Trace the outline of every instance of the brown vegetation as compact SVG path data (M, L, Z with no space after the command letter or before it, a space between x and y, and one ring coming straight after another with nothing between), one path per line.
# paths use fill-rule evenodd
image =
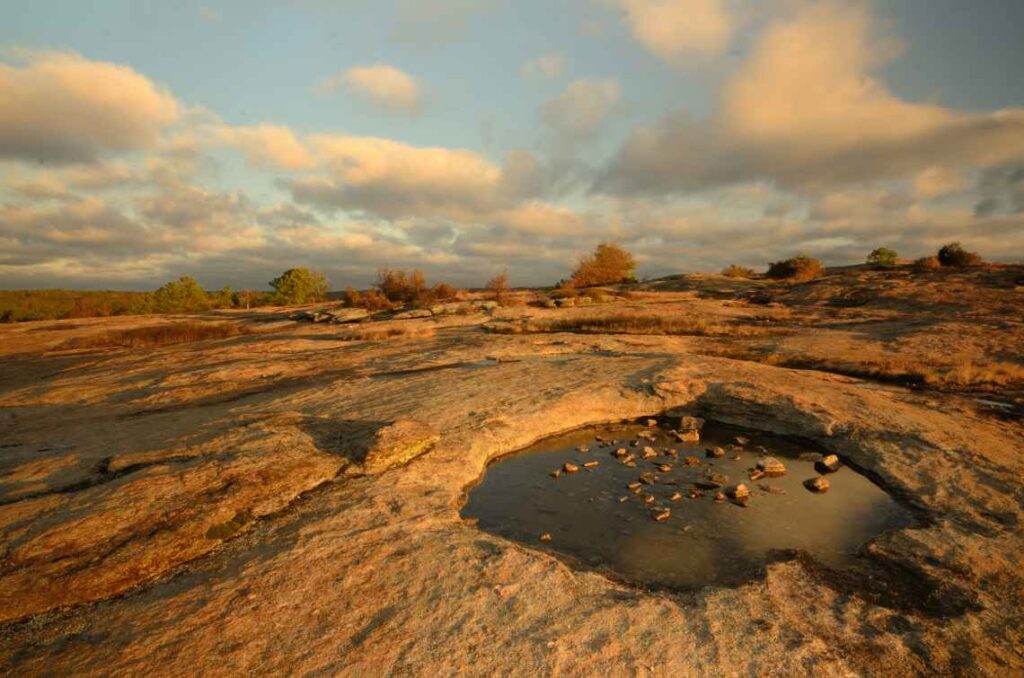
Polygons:
M72 338L63 344L62 348L71 349L125 347L132 348L149 347L194 342L215 339L220 339L253 333L248 327L234 323L183 322L176 323L109 331L103 333Z
M753 278L757 275L754 270L750 268L733 264L720 271L722 275L735 278L744 278L748 279Z
M342 340L363 340L372 341L376 340L424 338L435 335L434 327L417 323L406 323L402 324L381 326L381 325L368 324L353 328L341 336Z
M775 279L785 279L799 281L804 281L821 276L824 271L820 261L808 256L800 255L790 259L770 263L766 276Z
M718 322L687 316L622 311L609 313L580 315L562 318L530 320L521 326L521 331L527 332L548 333L566 332L592 334L688 335L695 336L762 336L772 332L765 328L733 323Z

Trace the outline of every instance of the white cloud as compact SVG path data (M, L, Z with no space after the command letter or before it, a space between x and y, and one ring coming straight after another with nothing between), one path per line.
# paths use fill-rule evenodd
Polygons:
M398 68L385 64L353 67L341 74L322 81L315 89L318 93L329 93L344 88L370 101L381 108L404 113L417 113L422 106L420 86L414 78Z
M566 71L566 62L564 56L559 53L548 53L535 58L525 63L522 67L520 71L521 76L525 78L532 78L557 79L562 77Z
M572 82L561 94L545 103L541 110L541 119L545 124L558 131L571 136L584 137L594 133L604 120L619 102L621 98L621 89L617 81L610 79L583 79Z
M722 53L727 47L733 33L735 23L726 6L725 0L602 0L622 10L624 19L635 39L653 54L670 63L678 63L682 58L690 55L713 56Z
M152 148L159 143L163 129L178 119L182 108L170 94L130 68L105 62L91 61L72 53L19 51L20 61L0 65L0 157L45 162L69 162L94 160L102 154Z
M314 163L314 157L289 128L275 125L261 124L252 126L239 126L221 125L215 128L214 133L222 142L238 147L251 164L258 167L270 166L285 169L302 169L311 167Z

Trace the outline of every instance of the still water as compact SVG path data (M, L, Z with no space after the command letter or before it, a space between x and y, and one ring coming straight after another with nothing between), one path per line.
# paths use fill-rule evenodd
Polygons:
M788 439L708 423L702 428L700 442L679 442L669 430L637 424L617 424L584 429L548 439L493 463L479 484L471 490L461 516L476 520L480 529L539 548L550 549L631 582L644 586L694 589L709 585L734 585L761 575L770 551L798 548L829 567L840 568L851 561L864 543L883 532L912 525L914 516L875 484L846 466L827 476L830 486L825 493L810 492L802 483L820 475L813 464L823 451ZM715 499L718 489L698 489L694 483L710 479L723 483L722 492L741 482L751 491L746 502ZM785 466L785 476L750 480L750 471L769 454ZM632 468L613 454L622 447L636 458ZM634 487L643 472L657 474L655 483ZM579 466L579 472L551 476L567 462ZM724 447L725 456L710 457L706 448ZM642 448L653 447L659 456L643 459ZM660 511L663 521L652 518Z

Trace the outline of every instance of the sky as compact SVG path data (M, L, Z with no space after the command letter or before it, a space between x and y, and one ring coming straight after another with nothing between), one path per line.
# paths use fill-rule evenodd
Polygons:
M640 276L716 270L734 262L761 270L770 261L805 253L834 265L860 262L879 245L916 259L955 239L993 261L1024 261L1024 1L1000 0L442 0L32 1L0 0L0 288L149 289L186 274L208 287L262 288L285 268L304 266L325 272L334 288L371 285L380 267L423 269L431 280L475 287L505 269L514 285L553 285L599 242L614 240L635 254Z

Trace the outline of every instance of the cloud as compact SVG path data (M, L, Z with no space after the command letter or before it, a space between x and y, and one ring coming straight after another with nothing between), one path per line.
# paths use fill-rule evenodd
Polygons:
M634 38L653 54L670 63L679 63L683 57L692 55L703 56L716 56L727 48L734 30L734 21L727 9L725 0L602 0L623 11L623 18Z
M270 166L290 170L310 168L315 162L313 156L288 127L265 124L252 126L240 126L220 125L215 130L215 135L223 142L236 147L244 154L249 163L257 167Z
M532 79L556 79L560 78L565 74L566 68L566 62L564 56L559 53L548 53L535 58L525 63L520 70L520 75L525 78Z
M541 120L552 129L573 137L585 137L593 134L621 99L621 89L617 81L612 79L581 79L573 82L559 95L543 104L540 115Z
M322 81L315 89L318 93L328 93L344 88L368 100L383 109L410 114L418 112L422 105L420 87L414 78L398 68L385 64L376 64L367 66L353 67L341 74Z
M808 5L767 28L745 63L726 82L710 119L697 121L684 112L676 112L654 125L636 130L598 181L597 190L617 192L675 193L725 184L764 179L800 191L817 191L856 182L907 178L933 167L990 166L1024 155L1024 109L1008 109L987 113L968 113L931 104L915 104L900 99L870 73L893 54L893 41L875 38L866 4L833 1Z
M72 53L18 51L21 61L13 63L0 62L0 157L30 161L62 163L94 160L105 154L152 148L158 144L163 129L178 119L182 108L170 94L130 68L109 63L89 60Z

